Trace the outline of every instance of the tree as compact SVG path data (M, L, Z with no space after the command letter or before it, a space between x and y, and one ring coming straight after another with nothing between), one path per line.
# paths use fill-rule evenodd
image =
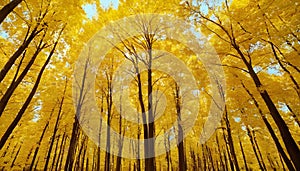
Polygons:
M293 138L289 129L279 112L270 95L268 91L264 86L261 79L255 71L253 64L254 59L253 54L250 54L251 50L243 48L248 43L248 47L252 47L249 44L250 42L245 41L249 37L245 36L241 37L236 30L241 32L245 32L244 25L230 18L230 15L227 15L227 22L223 22L221 17L217 14L213 13L214 17L216 17L216 20L212 19L209 15L206 15L202 12L196 9L188 4L188 8L192 14L198 15L199 20L210 33L215 35L216 39L220 39L228 46L235 50L232 55L242 62L247 69L243 69L251 78L257 89L260 95L268 109L280 132L280 134L287 150L293 162L297 169L300 169L299 163L297 161L298 158L300 158L300 152L298 146ZM225 3L225 9L223 13L225 14L229 13L231 9L230 10L229 6L226 0ZM265 20L265 18L262 19Z
M22 1L23 0L12 0L12 1L8 3L8 4L3 7L2 8L0 11L0 17L1 15L0 20L0 24L1 24L8 14L12 12L14 8L18 6Z

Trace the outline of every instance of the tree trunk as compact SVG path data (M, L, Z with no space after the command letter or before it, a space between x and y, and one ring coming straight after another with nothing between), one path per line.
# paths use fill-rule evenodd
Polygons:
M255 156L258 162L259 166L262 171L264 171L264 168L261 162L257 153L257 151L253 140L252 131L248 128L250 127L246 126L247 131L252 147L255 154Z
M53 170L58 170L59 164L62 157L63 159L63 153L64 143L66 138L66 134L64 131L64 134L63 134L61 142L59 147L59 151L57 159L55 166L55 169Z
M257 142L256 137L255 131L251 131L253 132L252 136L253 136L254 145L255 145L259 155L260 159L262 163L262 165L264 168L264 170L268 170L267 169L265 165L265 163L262 156L261 151L259 147Z
M99 142L97 149L97 157L96 170L101 170L101 166L100 168L101 162L101 148L100 150L101 143L101 139L102 123L102 117L100 117L99 124L99 133L98 144ZM100 115L102 115L104 110L103 107L104 102L104 98L102 95L101 100Z
M55 147L54 154L51 165L51 169L49 170L53 170L54 167L56 163L57 157L57 153L59 145L59 140L61 135L58 135L58 136Z
M228 140L230 151L230 152L232 159L233 162L237 171L241 170L239 168L239 167L235 151L234 146L233 140L231 132L231 128L230 123L228 117L227 109L225 105L225 123L227 128Z
M240 137L241 136L237 136L239 137L239 143L241 150L243 158L245 169L247 171L249 170L248 167L245 154L244 151Z
M179 160L178 158L179 164L178 162L179 167L179 171L185 171L186 169L186 165L184 151L183 133L182 127L181 124L181 103L180 98L181 100L180 93L180 88L175 81L175 94L174 92L175 97L174 97L176 109L177 117L178 132L177 143L178 154Z
M202 153L203 163L203 170L209 170L207 167L206 156L205 152L205 148L203 147L207 146L203 144L201 145L202 149Z
M32 31L28 38L26 37L28 36L27 33L23 43L21 45L17 50L9 59L5 64L0 73L0 83L1 83L8 72L15 62L19 57L25 50L32 41L43 29L37 30L38 24ZM28 32L30 31L30 28L28 28Z
M107 86L108 93L106 98L107 106L107 130L106 145L105 162L105 171L109 171L111 170L110 161L111 156L110 155L111 144L110 141L110 127L112 116L112 107L113 103L112 98L112 75L107 74L106 76Z
M64 169L66 171L71 171L73 167L74 160L76 152L77 145L77 141L79 134L79 122L77 116L75 116L74 119L75 120L73 124L73 126L71 138L69 145L69 149L67 155L67 157Z
M118 153L116 165L116 171L121 171L122 158L121 155L122 157L123 143L123 139L125 135L125 127L123 130L123 134L122 133L122 115L123 117L122 110L122 95L120 95L120 104L119 109L120 113L119 120L119 135L122 135L120 138L119 142L118 143Z
M35 52L26 66L18 78L15 77L11 84L10 84L8 89L7 89L5 93L2 97L0 101L0 116L1 116L7 104L13 93L18 86L22 81L26 75L29 71L35 60L38 55L46 45L47 44L43 44L42 46L44 35L45 37L45 32L43 36L43 37L40 41L38 46ZM24 56L25 58L25 52L24 55L21 61L23 61ZM15 76L19 75L18 74L18 72L17 72ZM21 62L19 65L20 68L21 64Z
M65 141L62 141L62 145L60 149L62 150L60 150L61 154L62 155L58 155L60 156L59 165L58 169L54 169L57 170L63 170L61 169L62 167L64 155L65 153L64 154L66 142L68 137L66 134L64 139L63 140Z
M294 171L295 170L293 165L286 154L277 137L271 125L264 114L263 113L257 101L254 97L252 93L247 88L243 83L242 81L241 83L243 87L254 102L254 104L257 108L268 130L271 136L274 141L278 151L282 157L290 171Z
M51 51L47 58L46 62L44 64L40 70L40 71L37 78L35 83L30 93L22 107L19 111L17 115L6 131L2 137L0 141L0 150L1 150L8 138L21 119L26 110L30 103L37 90L39 84L44 71L46 68L46 67L50 61L51 58L54 53L56 47L58 42L58 40L57 40L54 45L54 46ZM61 34L63 30L63 28L60 33L61 36Z
M74 116L74 120L73 125L71 139L70 141L69 148L65 165L64 169L65 171L69 171L73 169L73 167L76 151L78 141L79 133L80 135L79 128L80 130L79 124L79 120L81 113L81 108L85 99L84 98L86 82L85 81L88 67L89 63L89 58L85 61L83 77L81 81L80 90L78 99L76 99L76 115Z
M229 144L229 142L227 140L224 129L222 131L224 140L225 142L226 151L228 156L228 160L230 165L231 170L234 170L234 166L231 155L230 151L227 144Z
M34 154L30 167L29 171L30 170L32 170L34 166L35 160L37 156L40 146L41 143L47 129L49 124L49 123L48 121L44 128L42 134L43 135L41 135L36 148Z
M148 136L148 127L146 117L146 111L145 106L143 101L142 84L141 80L141 76L139 72L138 66L135 66L137 77L138 87L138 91L139 101L141 109L142 114L143 126L144 142L144 155L148 154L148 140L147 142ZM147 171L148 163L149 163L149 159L146 158L145 161L145 170Z
M65 95L67 86L67 82L66 82L64 90L62 99L60 103L59 110L57 116L56 122L53 130L53 133L50 144L48 151L47 157L45 163L44 170L47 170L50 159L51 154L55 139L56 139L56 134L58 130L59 122L60 119L62 115L62 111ZM57 142L59 140L58 138Z
M136 166L136 170L139 171L141 170L141 166L140 151L140 141L138 141L137 146L137 159L136 164L137 162ZM138 115L138 123L137 127L138 125L138 130L137 139L140 140L141 131L140 128L140 119Z
M21 148L21 144L20 146L11 164L11 169L13 167L16 160L19 154Z
M151 70L152 64L152 49L149 49L149 58L148 75L148 125L149 137L148 141L150 140L148 147L148 153L149 155L154 157L147 158L146 160L148 164L147 168L146 166L146 171L154 171L156 170L155 161L155 128L154 121L153 104L153 100L152 93L153 89L152 80L152 68Z
M9 14L14 10L14 8L18 6L22 1L23 0L13 0L6 5L0 10L0 25L8 15Z
M244 55L237 45L236 45L234 41L234 47L240 56L247 68L251 77L253 80L255 84L257 89L258 89L260 94L269 110L269 111L277 126L280 132L280 134L288 152L296 169L296 170L300 170L300 164L299 160L300 156L300 151L287 126L285 122L281 116L272 100L269 95L267 91L267 90L264 89L262 84L259 78L255 72L251 64L246 59Z
M168 135L167 137L165 133L164 140L164 144L166 153L166 157L165 157L167 164L167 170L169 171L170 169L170 162L169 164L170 160L169 152L170 148L169 150L170 147L168 147L168 142L167 141L169 140L166 140L170 137Z
M220 162L222 169L220 170L225 170L225 168L222 155L219 141L218 135L216 132L216 142L218 147L218 151L220 158Z

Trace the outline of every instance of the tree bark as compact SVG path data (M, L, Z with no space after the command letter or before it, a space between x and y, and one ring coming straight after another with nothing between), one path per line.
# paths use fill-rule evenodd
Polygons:
M7 104L13 93L18 86L24 78L29 71L34 62L38 55L42 50L45 46L47 44L42 45L43 39L43 37L40 41L38 46L35 52L31 58L29 62L24 69L20 75L17 79L12 81L12 82L9 86L5 93L2 97L0 101L0 116L1 116ZM45 36L45 35L46 34L42 35ZM22 63L18 64L21 65L21 64ZM17 72L16 75L17 77Z
M239 48L235 43L234 45L235 49L236 49L246 66L247 66L249 73L253 80L260 94L269 110L271 115L275 122L280 132L280 134L288 152L296 169L296 170L300 170L300 164L299 160L300 156L300 151L287 126L285 122L281 116L272 100L269 95L267 91L267 90L264 89L262 84L260 80L250 63L248 62L243 54Z
M20 150L22 146L20 144L20 146L11 164L11 169L13 167L16 160L19 154Z
M47 155L44 167L44 170L47 170L48 169L48 165L49 163L52 150L58 129L59 123L59 121L62 115L62 111L65 95L66 90L67 86L67 81L66 83L62 99L60 103L59 110L57 116L56 122L53 130L53 133Z
M53 48L48 56L46 61L40 70L40 71L37 78L35 83L30 93L22 107L19 111L17 115L6 131L2 137L0 141L0 150L1 150L8 138L21 119L26 110L30 103L37 90L39 84L41 80L43 73L46 68L46 67L50 61L51 58L54 53L56 47L58 43L59 38L55 43ZM61 36L61 34L63 30L63 28L60 33Z
M15 8L23 1L21 0L13 0L11 1L0 10L0 25L4 20L14 9Z
M178 134L177 140L177 144L179 163L178 162L179 167L179 171L185 171L187 169L186 166L184 151L183 133L183 130L181 124L182 120L181 119L181 103L180 98L181 100L180 93L180 88L175 81L175 94L174 100L175 98L175 103L177 115Z
M67 157L64 169L65 171L69 171L73 169L74 160L76 152L76 150L78 142L78 138L80 134L79 129L80 129L79 124L79 119L81 114L81 110L84 100L85 100L84 97L85 92L84 92L86 84L85 80L86 78L87 70L89 63L89 59L90 61L89 57L85 62L84 69L83 77L81 82L79 96L76 102L76 115L74 116L74 120L73 125L71 138L69 146L69 151L68 149Z
M231 170L234 170L234 166L231 155L230 151L227 144L229 144L229 142L227 140L224 129L222 131L224 140L225 142L226 151L228 156L228 160L230 165ZM226 159L225 161L227 161Z
M254 104L258 110L271 136L274 141L278 151L282 157L290 171L294 171L295 170L293 165L288 157L285 152L279 141L279 140L276 135L274 130L273 129L271 125L264 114L263 113L257 101L254 97L254 96L245 85L244 85L242 81L241 83L243 87L254 102Z
M32 170L34 166L35 160L37 156L40 146L41 143L47 129L49 125L49 123L48 121L44 128L41 136L40 137L39 141L35 150L33 158L31 162L30 169L28 170Z
M300 170L300 162L298 162L300 157L300 152L299 148L296 143L291 134L288 127L283 119L280 114L270 96L266 89L264 89L260 79L254 70L251 61L250 54L248 54L249 59L250 58L249 62L246 58L244 54L240 48L237 42L232 30L231 29L231 33L220 23L218 23L209 18L208 18L198 11L195 12L200 15L202 19L212 23L216 26L223 30L226 35L227 35L229 40L226 41L236 50L236 51L244 64L247 68L248 72L254 83L264 101L265 105L266 105L280 132L282 139L294 165L295 165L296 170ZM219 36L216 32L215 35Z
M256 147L254 143L253 138L252 132L249 128L249 126L246 126L247 131L251 144L256 158L258 162L259 166L262 171L264 171L264 168L257 153Z
M247 171L249 170L248 167L245 154L244 151L240 137L239 135L239 143L241 150L243 158L245 169Z
M64 134L63 134L59 149L59 151L57 159L55 166L55 169L53 170L58 170L60 162L63 157L63 152L66 136L67 138L65 131Z
M5 64L1 71L0 72L0 83L2 82L8 72L15 62L19 57L25 50L32 41L43 29L38 30L38 24L32 31L28 38L27 39L28 34L24 39L24 41L14 54L13 54ZM28 28L28 33L30 30L30 28Z
M230 123L228 117L227 109L225 105L225 123L227 128L228 140L230 151L231 156L236 169L238 171L240 170L239 167L236 154L235 152L233 140L231 132L231 128Z
M261 151L259 147L256 139L256 135L254 130L252 131L253 133L253 137L254 145L255 145L259 155L262 165L265 171L266 170L267 170L263 157L261 153Z

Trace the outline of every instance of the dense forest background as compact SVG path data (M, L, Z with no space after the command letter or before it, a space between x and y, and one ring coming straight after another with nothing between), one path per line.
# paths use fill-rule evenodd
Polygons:
M170 0L166 1L136 0L122 0L105 7L99 0L0 0L0 7L0 155L0 170L133 170L196 170L300 170L300 123L299 119L300 107L300 0L194 0L190 1ZM177 18L190 24L195 30L191 33L201 32L206 41L214 50L221 62L216 64L224 71L226 85L211 77L205 64L184 42L190 42L181 38L182 42L164 36L165 27L158 27L167 24L168 20L161 20L153 26L151 18L136 17L136 28L124 26L114 27L105 27L111 32L104 36L118 40L103 57L101 64L95 69L88 65L93 61L89 58L90 50L83 54L82 50L92 48L87 42L100 30L114 21L137 14L159 14ZM193 76L197 90L198 101L191 103L187 107L199 106L199 111L189 112L196 116L192 123L184 112L185 96L184 90L191 87L193 81L180 72L181 83L169 74L153 68L155 60L166 59L166 54L159 54L155 49L171 53L179 59L184 67L188 68ZM222 113L220 122L215 126L213 134L205 141L199 141L212 107L218 105L214 93L218 94L222 103L219 109ZM121 90L130 90L126 93L113 91L118 86L113 79L114 74L125 61L134 69L125 76L132 79ZM82 107L91 100L87 98L89 89L94 90L94 95L99 115L92 115L92 110ZM127 141L123 138L115 139L107 126L124 137L141 140L141 144ZM143 140L161 137L162 151L156 150L155 141L148 142ZM95 82L92 87L86 80L88 73L95 73ZM141 34L124 39L127 31L135 29ZM200 48L208 61L211 54L210 48ZM163 67L178 73L179 69L165 62ZM127 110L126 103L136 110L136 115ZM164 110L155 110L162 102L165 106ZM76 67L82 70L82 74L74 75ZM82 124L88 119L93 120L95 124ZM87 130L91 130L98 135L92 138ZM85 61L78 61L80 55L86 56ZM134 116L135 123L124 116ZM186 126L192 126L190 131L186 132ZM100 52L102 47L92 47ZM165 97L160 100L160 93ZM123 156L134 156L129 159ZM149 158L143 158L149 154Z

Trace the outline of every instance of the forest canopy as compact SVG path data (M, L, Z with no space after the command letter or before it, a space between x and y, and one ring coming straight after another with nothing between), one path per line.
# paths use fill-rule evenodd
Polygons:
M254 0L165 0L118 0L111 1L95 0L0 0L0 170L142 170L148 171L161 170L247 170L300 170L300 59L300 2L296 0Z

